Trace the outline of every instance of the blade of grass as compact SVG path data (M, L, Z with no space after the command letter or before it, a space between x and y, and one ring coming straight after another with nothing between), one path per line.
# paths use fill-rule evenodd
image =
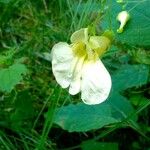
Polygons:
M0 137L1 144L0 145L3 145L6 149L7 150L11 150L8 145L6 142L5 144L5 142L1 136Z
M48 111L46 115L46 119L44 125L41 137L39 141L39 144L38 144L36 149L39 150L44 150L45 148L45 141L47 140L48 134L49 133L52 126L54 113L58 102L60 98L61 93L61 89L59 93L57 93L58 90L57 89L53 91L55 92L53 93L52 96L49 96L48 99L51 100L51 104L49 108L48 107ZM55 97L53 100L53 96L52 98L53 95Z

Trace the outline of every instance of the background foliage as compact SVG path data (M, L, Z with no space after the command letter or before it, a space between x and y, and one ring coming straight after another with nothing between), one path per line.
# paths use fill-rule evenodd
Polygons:
M150 120L149 116L150 94L150 54L149 50L150 46L150 0L144 0L137 1L129 0L117 1L107 0L19 0L0 0L0 95L0 150L12 150L21 149L30 150L34 149L41 150L51 149L68 150L76 149L87 150L113 150L124 149L131 150L150 149ZM107 29L114 31L115 37L111 47L103 57L102 60L109 71L112 77L113 86L109 97L107 101L99 105L91 106L86 105L81 102L80 95L74 96L70 96L66 90L62 89L57 84L51 70L51 59L50 52L53 45L59 41L65 41L69 42L70 35L76 30L88 26L92 33L102 34ZM122 34L118 34L116 31L120 24L116 20L116 16L122 10L127 10L131 17Z

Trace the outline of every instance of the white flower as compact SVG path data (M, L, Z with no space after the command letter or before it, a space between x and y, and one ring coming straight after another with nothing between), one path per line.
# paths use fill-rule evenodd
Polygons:
M60 42L54 45L52 49L52 70L57 82L59 83L62 88L68 88L69 86L69 92L71 95L75 95L81 91L81 99L82 99L84 103L91 105L96 104L98 104L106 100L110 92L111 86L111 78L108 72L99 58L106 50L108 47L110 43L110 41L107 37L103 36L93 36L89 37L88 34L88 30L87 28L83 28L73 33L71 37L71 44L70 45L64 42Z

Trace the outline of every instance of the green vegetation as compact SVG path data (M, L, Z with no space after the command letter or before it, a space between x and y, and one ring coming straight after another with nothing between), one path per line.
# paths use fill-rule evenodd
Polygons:
M0 96L0 150L71 150L75 149L88 150L116 150L120 149L131 150L150 150L150 119L149 115L150 99L150 12L149 5L150 7L150 0L124 0L118 3L114 0L0 0ZM61 41L70 42L70 36L74 31L87 26L92 34L101 34L110 29L114 34L114 38L109 49L101 59L110 73L112 78L112 89L108 100L101 104L92 106L83 104L79 94L75 96L68 95L68 89L62 89L57 83L52 73L51 62L51 49L55 43ZM129 11L130 18L125 27L123 33L116 33L119 27L119 23L116 19L117 14L123 10Z

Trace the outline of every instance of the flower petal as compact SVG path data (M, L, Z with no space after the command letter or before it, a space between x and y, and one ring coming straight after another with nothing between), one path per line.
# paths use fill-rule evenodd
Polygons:
M68 44L64 42L60 42L56 44L55 44L53 48L52 49L52 70L57 82L59 83L57 84L60 84L62 88L66 88L68 87L70 83L70 79L69 75L71 67L71 62L72 62L74 57L73 54L72 50Z
M71 36L70 41L71 39L71 43L76 43L80 42L87 43L88 39L88 28L83 28L79 30L74 32Z
M106 51L110 44L110 41L107 37L103 36L91 36L89 40L89 44L91 48L95 50L95 52L99 55L97 56L102 56L102 54Z
M72 95L74 95L80 92L81 90L81 79L82 69L85 57L80 57L82 58L77 58L76 64L74 68L72 79L71 84L70 82L69 93Z
M79 78L74 79L71 83L69 88L69 92L71 95L75 95L80 92L81 88L81 79Z
M81 98L85 104L92 105L101 103L106 100L110 92L111 88L111 78L108 72L101 61L99 60L95 61L97 62L88 62L84 64L82 72L81 92Z

